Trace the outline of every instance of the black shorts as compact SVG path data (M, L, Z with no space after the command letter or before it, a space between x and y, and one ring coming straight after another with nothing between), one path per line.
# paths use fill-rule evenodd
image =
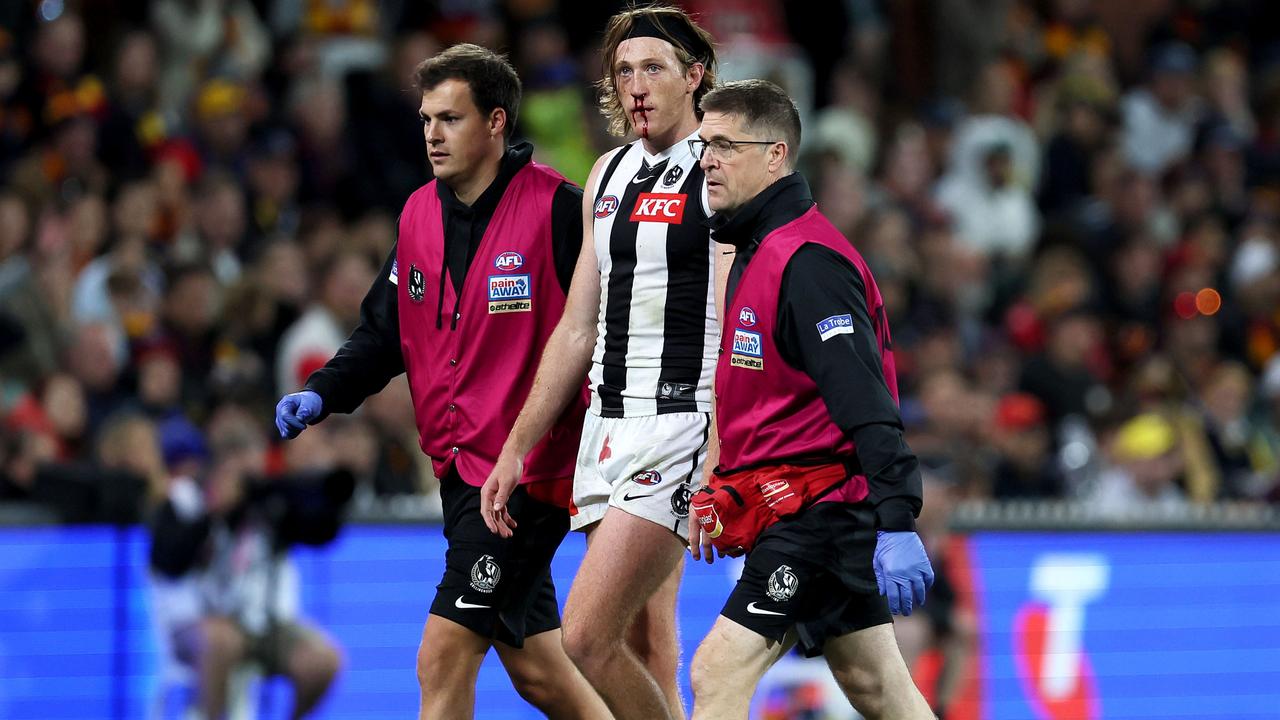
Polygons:
M873 567L876 538L874 511L869 505L822 502L808 508L795 517L778 522L765 531L747 557L743 572L720 614L765 637L781 641L788 630L795 627L799 648L807 658L821 655L825 640L892 621L886 600L877 590Z
M518 526L512 539L504 539L490 532L480 514L480 488L466 484L453 472L440 482L444 518L444 533L448 544L444 574L429 612L459 624L487 638L521 649L525 638L560 627L560 616L554 587L550 574L550 562L568 530L568 511L531 498L521 486L511 496L508 506Z

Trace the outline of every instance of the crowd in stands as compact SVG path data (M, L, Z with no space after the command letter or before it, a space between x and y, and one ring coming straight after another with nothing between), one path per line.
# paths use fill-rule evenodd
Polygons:
M815 0L689 0L720 44L722 78L766 77L782 83L803 107L802 165L820 206L867 258L887 302L909 442L947 498L1081 499L1105 514L1217 501L1280 503L1280 35L1280 4L1231 0ZM41 499L57 478L134 476L155 495L174 476L198 476L220 449L208 430L218 417L247 410L267 439L273 403L331 356L358 321L360 301L394 242L400 205L429 176L410 72L418 62L454 42L475 42L509 52L525 83L517 135L535 142L537 158L582 183L596 154L616 144L595 106L599 35L618 2L295 0L17 0L0 11L0 499ZM358 479L357 499L432 493L430 471L417 446L408 389L402 377L353 417L335 416L287 445L273 440L268 473L351 467Z

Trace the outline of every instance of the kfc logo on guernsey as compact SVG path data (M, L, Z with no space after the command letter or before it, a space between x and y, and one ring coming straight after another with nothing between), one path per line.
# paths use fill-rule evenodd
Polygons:
M518 269L524 265L524 258L519 252L510 251L499 254L494 262L495 268L501 271L510 272Z
M629 219L633 222L659 222L671 224L680 224L683 219L683 215L687 194L647 193L640 193Z
M594 217L597 219L603 219L613 214L617 209L619 205L619 201L617 197L613 195L607 195L598 199L594 207Z
M734 332L732 351L730 362L731 366L755 370L763 370L763 347L760 333L737 328Z
M499 314L517 312L528 312L532 310L531 295L531 283L529 275L496 275L488 277L488 314Z

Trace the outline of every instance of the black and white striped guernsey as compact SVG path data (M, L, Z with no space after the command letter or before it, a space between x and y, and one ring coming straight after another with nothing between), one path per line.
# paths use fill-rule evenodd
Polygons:
M686 141L696 137L696 132L657 155L649 155L638 140L614 151L606 161L595 191L593 238L602 285L597 337L590 374L592 411L603 417L631 417L682 412L709 412L718 333L715 314L713 272L714 245L704 221L708 215L704 176Z

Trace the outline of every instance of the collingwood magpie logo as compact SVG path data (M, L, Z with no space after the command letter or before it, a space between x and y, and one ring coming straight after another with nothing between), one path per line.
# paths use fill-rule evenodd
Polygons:
M688 516L690 507L691 491L687 484L683 484L676 489L671 498L671 511L674 516L678 518L684 518Z
M779 566L770 576L768 580L766 593L770 599L776 602L783 602L794 596L798 588L798 579L789 566L784 564Z
M679 180L684 172L682 166L676 165L669 169L663 178L662 183L664 187L669 187L675 185Z
M421 270L411 263L407 290L410 300L416 303L422 302L425 295L425 277Z
M479 592L490 593L495 589L501 578L500 568L492 556L486 554L476 561L471 570L471 587Z

